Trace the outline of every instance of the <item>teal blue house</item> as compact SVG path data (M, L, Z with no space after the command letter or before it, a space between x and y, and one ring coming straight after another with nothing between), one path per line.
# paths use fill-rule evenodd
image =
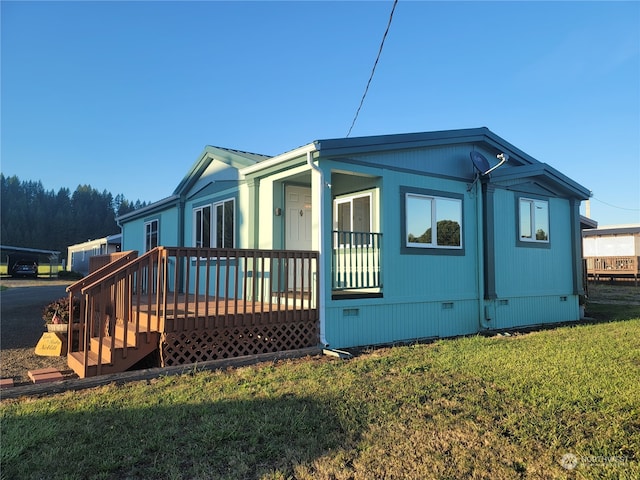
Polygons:
M579 205L590 196L588 190L550 166L535 159L486 128L458 130L319 140L274 157L215 147L206 147L170 197L118 218L122 231L122 250L149 251L158 246L201 248L318 252L318 263L307 264L294 283L308 277L307 287L318 312L317 342L335 349L452 336L578 320L582 271ZM249 295L248 289L236 288L237 296Z

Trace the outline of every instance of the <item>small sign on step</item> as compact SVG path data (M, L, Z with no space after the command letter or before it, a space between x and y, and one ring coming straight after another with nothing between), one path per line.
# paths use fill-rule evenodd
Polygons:
M61 356L63 351L64 342L60 335L52 332L45 332L42 336L38 342L35 349L35 354L41 356Z

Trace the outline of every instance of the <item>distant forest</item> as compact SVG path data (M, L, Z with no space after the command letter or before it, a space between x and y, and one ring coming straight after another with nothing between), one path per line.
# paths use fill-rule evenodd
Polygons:
M100 192L88 185L79 185L73 193L67 188L61 188L58 192L45 190L41 181L20 181L17 176L6 177L0 173L0 241L2 245L60 251L66 258L67 246L121 232L115 220L118 216L148 205L138 200L133 203L124 198L122 194L114 196L106 191Z

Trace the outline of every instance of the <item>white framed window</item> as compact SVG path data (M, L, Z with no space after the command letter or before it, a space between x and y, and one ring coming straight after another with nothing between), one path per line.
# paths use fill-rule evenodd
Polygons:
M520 197L518 201L519 207L519 240L522 242L549 243L549 202L544 200Z
M145 222L145 251L149 251L158 246L159 244L159 221L156 219L149 221Z
M216 248L235 248L235 235L234 231L235 227L235 199L230 199L214 204L216 223Z
M208 205L194 209L194 239L195 247L200 248L211 248L211 232L212 228L211 217L211 205Z
M462 199L445 197L419 193L407 192L404 197L405 229L404 243L406 248L427 249L462 249Z
M365 245L371 242L370 235L364 235L372 232L373 216L372 201L373 197L372 193L368 192L341 197L334 199L334 230L337 230L338 240L337 244L343 247L346 245Z
M235 199L227 199L222 201L197 207L193 209L194 217L194 245L199 248L235 248Z

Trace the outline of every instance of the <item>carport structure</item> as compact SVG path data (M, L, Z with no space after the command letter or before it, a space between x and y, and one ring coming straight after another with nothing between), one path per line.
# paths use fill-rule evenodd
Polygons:
M60 252L58 251L0 245L0 273L4 275L10 275L12 266L18 261L23 260L37 261L39 268L39 276L46 275L50 277L57 276L59 268L60 258L59 260ZM49 265L48 271L42 266Z

